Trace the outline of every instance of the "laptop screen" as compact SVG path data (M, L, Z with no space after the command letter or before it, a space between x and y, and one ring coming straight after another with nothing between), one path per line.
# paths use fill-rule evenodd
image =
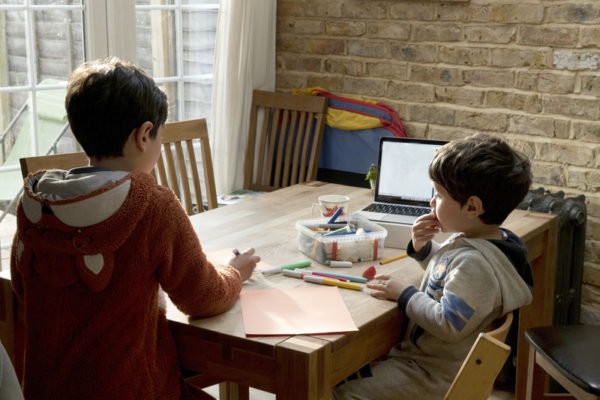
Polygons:
M438 149L446 143L445 141L386 137L380 140L379 157L375 201L381 202L425 205L422 203L429 203L433 195L433 190L428 171L429 165Z

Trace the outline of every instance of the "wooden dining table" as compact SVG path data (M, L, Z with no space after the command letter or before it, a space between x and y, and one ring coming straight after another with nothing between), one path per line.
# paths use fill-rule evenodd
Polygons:
M276 399L328 399L331 388L346 377L383 354L400 341L404 331L405 317L394 302L374 298L365 291L338 289L358 329L347 334L246 337L240 301L225 313L209 318L192 318L183 314L170 304L168 318L177 343L183 367L209 376L221 383L221 398L248 398L248 386L276 394ZM205 251L212 252L224 249L253 247L266 263L276 266L311 259L299 251L295 222L311 218L312 205L321 194L342 194L350 197L349 213L357 211L373 200L372 192L368 189L316 181L295 185L189 217ZM533 266L535 289L532 304L522 308L519 317L519 334L517 376L517 392L524 391L528 353L522 332L530 327L552 323L557 224L555 215L515 210L503 224L522 238L528 247L529 259ZM405 258L381 266L377 261L363 261L343 270L346 274L359 275L373 264L378 272L406 278L418 286L424 271L410 258ZM244 290L303 287L312 284L278 274L270 275L256 273L242 285ZM385 248L380 258L387 258L404 253L402 249ZM310 269L328 269L314 260Z

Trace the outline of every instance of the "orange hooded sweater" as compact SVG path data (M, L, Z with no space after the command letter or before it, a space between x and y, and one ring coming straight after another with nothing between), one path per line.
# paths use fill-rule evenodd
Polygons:
M44 192L38 184L42 181L63 189L82 184L85 174L80 179L70 172L54 170L30 175L25 182L25 190L17 211L17 233L14 240L11 262L13 288L23 304L25 322L23 388L26 399L159 399L164 400L179 399L181 380L175 343L167 324L164 306L159 306L159 285L182 312L195 316L211 316L228 310L236 301L242 286L240 274L230 266L214 266L207 260L187 215L170 189L157 185L150 175L137 172L120 175L118 179L88 193L59 199L53 194Z

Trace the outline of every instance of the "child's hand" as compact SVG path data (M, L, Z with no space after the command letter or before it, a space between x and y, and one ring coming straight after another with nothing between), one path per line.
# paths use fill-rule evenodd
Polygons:
M433 211L430 214L423 215L416 219L412 227L412 241L414 250L418 252L429 242L440 229L439 222Z
M238 255L233 254L226 259L225 264L229 265L238 270L241 275L242 281L246 281L252 274L257 264L260 260L260 256L254 255L255 249L250 247L243 252Z
M371 289L370 294L374 297L396 301L398 298L407 287L412 286L407 282L398 278L393 278L388 275L377 275L374 279L367 283L367 288Z

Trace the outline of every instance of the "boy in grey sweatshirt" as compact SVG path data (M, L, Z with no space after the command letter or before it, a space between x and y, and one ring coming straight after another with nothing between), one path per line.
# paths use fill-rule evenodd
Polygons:
M486 330L495 319L530 302L533 280L525 245L515 234L499 226L525 196L531 183L530 162L499 138L480 134L449 142L436 153L429 169L435 193L431 202L432 212L417 219L412 228L412 239L406 252L420 263L425 272L419 289L402 279L383 275L376 276L367 286L375 297L396 301L409 320L404 339L383 359L361 369L361 379L349 380L337 386L332 392L332 399L411 399L442 399L479 333ZM432 239L437 231L456 233L440 245Z

